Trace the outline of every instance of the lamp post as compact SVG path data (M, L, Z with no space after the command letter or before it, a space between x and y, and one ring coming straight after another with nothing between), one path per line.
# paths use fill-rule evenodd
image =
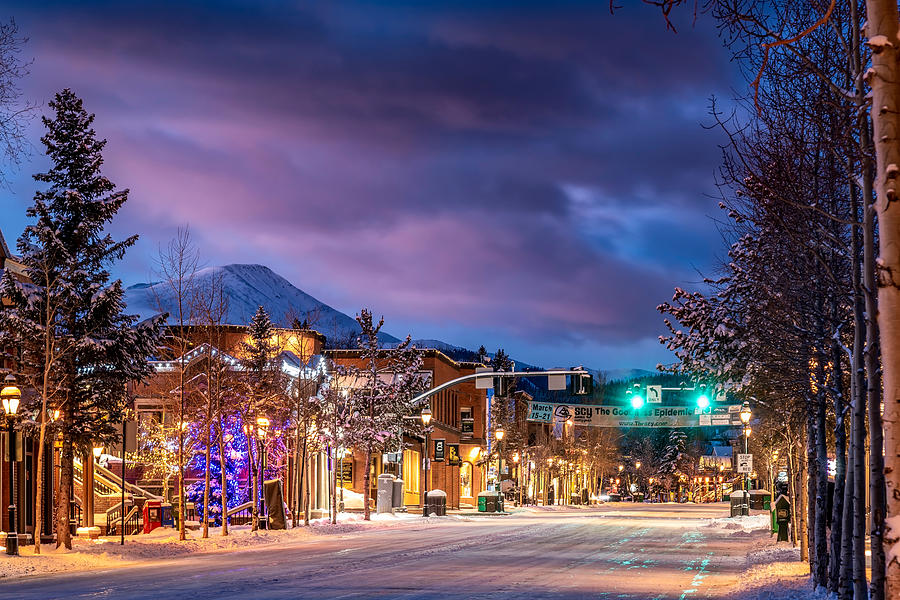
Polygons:
M498 492L502 491L500 483L501 482L502 466L502 448L503 450L502 442L505 435L505 431L501 428L495 429L495 436L498 441L498 463L497 484Z
M636 478L637 487L639 492L643 493L642 481L640 473L641 463L640 461L635 462Z
M751 432L749 425L749 423L752 417L752 412L750 408L749 402L745 401L742 406L739 415L743 425L744 441L744 453L749 454L749 436ZM749 474L745 474L745 490L749 492Z
M19 555L16 515L14 465L16 456L16 450L14 434L14 421L16 417L21 395L14 376L10 374L5 377L5 386L0 392L0 396L7 421L8 427L9 453L9 485L10 503L8 509L9 526L7 534L6 551L7 555Z
M749 438L751 431L749 424L752 417L752 412L750 408L749 402L745 401L742 405L739 415L743 426L744 448L744 454L749 454ZM750 473L744 473L744 488L748 495L749 493L750 481ZM749 515L749 501L745 504L743 504L742 515L744 516Z
M424 474L424 482L423 513L425 509L425 500L427 499L428 487L429 456L429 441L428 428L433 416L433 413L429 406L426 406L420 414L424 426L425 444L423 460Z
M268 418L263 416L256 419L259 437L261 442L259 451L260 457L259 474L258 485L261 486L262 493L260 499L261 516L258 519L257 527L259 528L259 523L266 522L266 529L268 529L267 507L266 507L264 487L265 470L267 465L267 439L266 441L267 432L270 422Z

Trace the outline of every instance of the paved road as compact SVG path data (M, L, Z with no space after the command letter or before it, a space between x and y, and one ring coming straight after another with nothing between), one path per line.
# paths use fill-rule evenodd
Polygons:
M134 568L22 579L0 584L0 597L7 599L193 599L305 598L322 599L545 599L680 599L723 598L744 569L746 540L731 531L702 526L702 517L724 516L725 506L608 505L599 510L527 513L462 522L423 523L321 538L227 554L191 556Z

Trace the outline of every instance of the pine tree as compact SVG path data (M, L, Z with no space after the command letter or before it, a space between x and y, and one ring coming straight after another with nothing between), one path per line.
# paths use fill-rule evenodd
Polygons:
M659 466L657 472L659 478L667 492L678 485L679 473L683 462L685 458L685 445L687 437L684 431L677 429L672 429L669 435L668 443L665 449Z
M284 420L284 399L287 388L276 360L278 351L273 342L274 328L267 311L260 305L249 325L249 340L243 344L244 357L243 362L249 401L244 403L241 409L241 417L247 428L250 437L247 447L248 458L250 467L250 480L254 531L258 527L261 479L266 475L262 472L262 453L266 450L265 441L260 434L257 419Z
M104 230L127 199L127 190L116 191L115 185L100 172L106 140L98 140L92 126L95 117L84 110L81 100L70 89L64 89L48 104L55 114L42 120L48 132L41 138L52 165L50 171L33 176L37 181L48 184L47 190L36 192L26 215L35 221L27 226L17 246L31 283L17 282L7 271L0 285L0 291L14 306L0 314L0 331L5 340L23 349L20 372L38 393L38 400L29 406L40 426L37 489L36 532L41 528L42 465L48 410L59 409L58 428L62 436L61 467L56 500L57 544L71 547L68 519L75 449L83 451L96 442L114 442L127 402L126 384L149 375L148 357L154 352L160 332L159 319L136 324L136 317L122 314L125 307L121 280L110 281L108 269L138 239L136 235L117 242Z

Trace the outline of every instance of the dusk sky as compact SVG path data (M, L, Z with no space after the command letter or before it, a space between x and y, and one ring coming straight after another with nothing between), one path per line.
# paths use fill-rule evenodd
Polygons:
M56 91L70 86L95 114L97 135L107 138L105 174L132 194L112 229L120 237L139 232L141 240L114 273L129 284L148 280L158 245L170 239L178 226L189 222L206 264L264 263L306 292L352 316L364 305L385 316L387 332L494 350L501 346L519 360L546 366L583 364L592 368L654 367L673 358L657 342L664 325L654 307L670 298L674 286L694 286L721 253L714 182L723 136L706 128L710 96L727 100L746 88L709 19L682 14L677 35L667 30L658 10L632 0L611 16L607 2L253 2L5 1L1 18L13 17L29 40L24 53L34 64L22 85L26 97L44 106ZM22 230L35 185L30 176L46 166L39 147L40 123L31 126L33 149L0 197L3 231L11 246Z

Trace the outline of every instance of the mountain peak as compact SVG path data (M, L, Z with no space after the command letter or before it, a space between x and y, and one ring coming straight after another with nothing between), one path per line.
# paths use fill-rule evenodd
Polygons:
M273 323L281 327L290 327L294 319L306 320L312 328L326 335L330 342L339 342L355 336L361 330L355 319L331 307L296 287L289 281L266 266L258 264L229 264L204 268L197 271L194 280L198 290L211 286L220 278L228 301L226 323L230 325L247 325L260 305L267 310ZM174 293L166 281L150 283L138 283L127 288L125 298L129 311L137 313L143 318L165 311L171 314L176 303ZM384 333L381 337L384 342L396 342L397 338Z

